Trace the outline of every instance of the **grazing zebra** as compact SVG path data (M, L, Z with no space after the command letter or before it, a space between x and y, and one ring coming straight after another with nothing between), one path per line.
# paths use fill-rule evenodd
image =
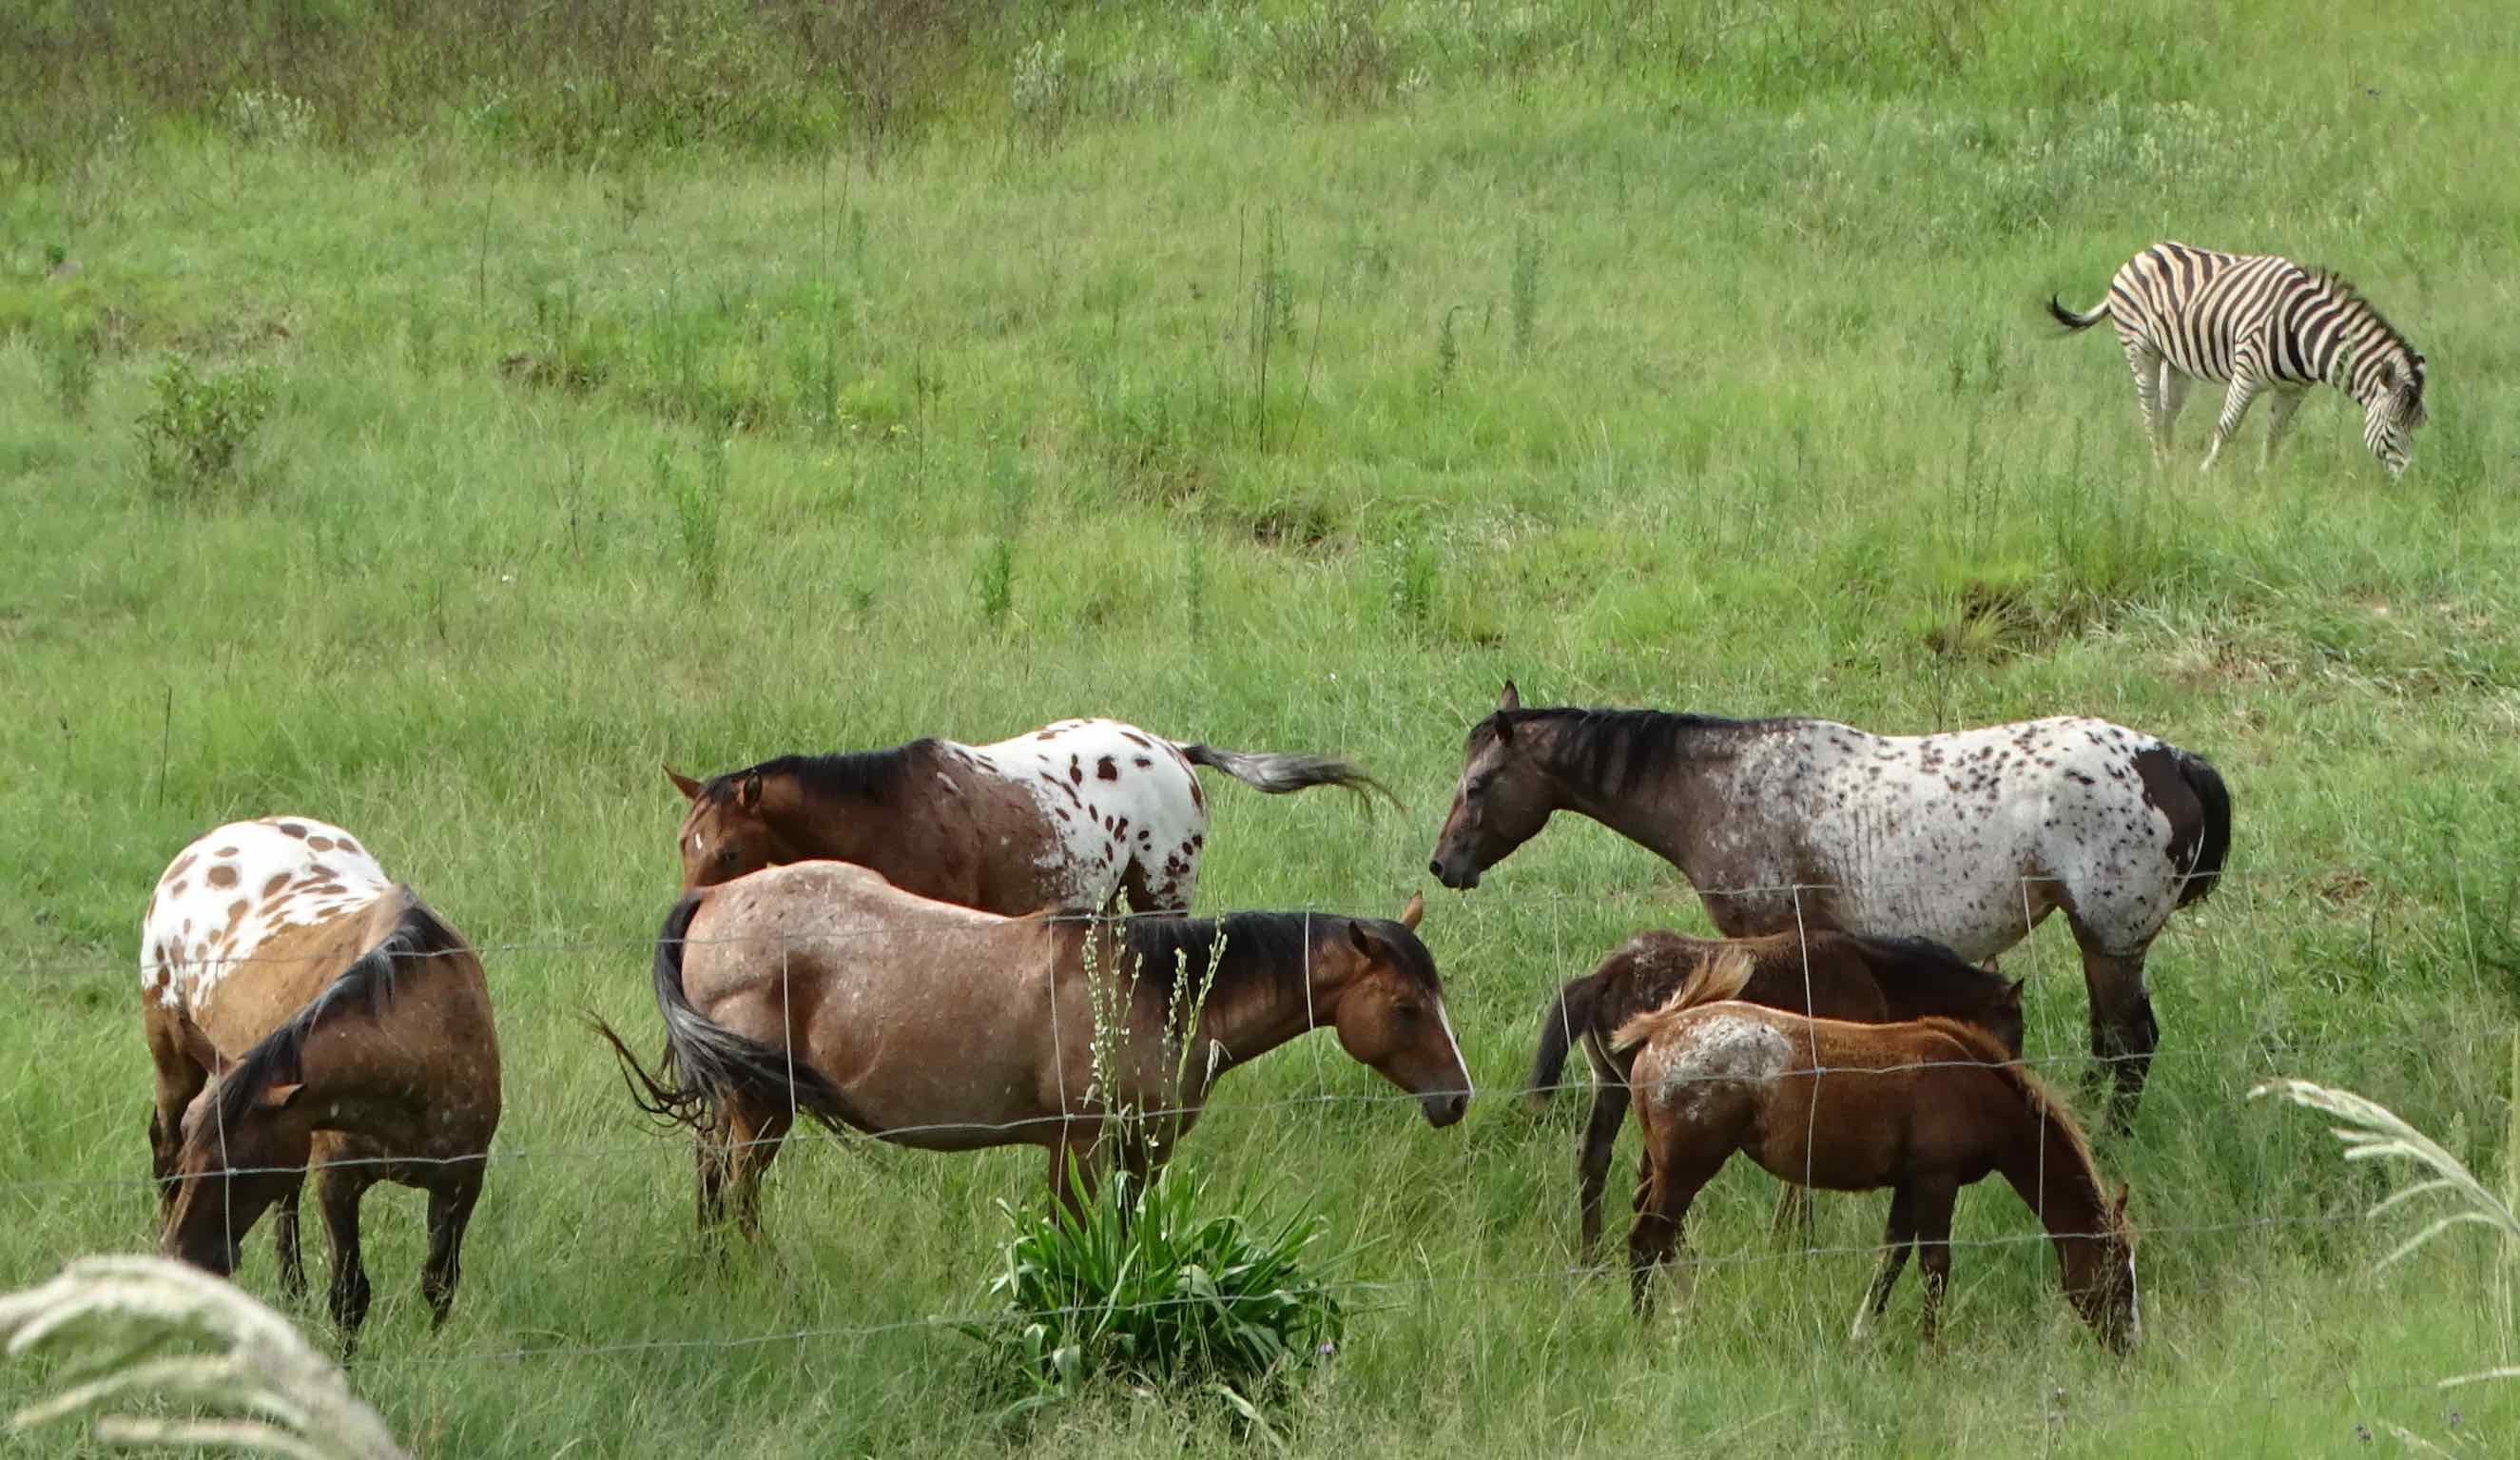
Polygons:
M2342 278L2323 269L2308 269L2279 256L2225 253L2165 241L2137 254L2115 273L2106 297L2087 313L2076 313L2051 297L2048 312L2072 333L2108 319L2114 324L2136 380L2138 402L2157 459L2167 458L2173 428L2193 380L2228 381L2229 389L2202 467L2208 470L2261 389L2274 390L2264 460L2271 461L2309 387L2324 381L2353 397L2364 409L2363 442L2394 478L2408 465L2410 433L2425 423L2425 358Z

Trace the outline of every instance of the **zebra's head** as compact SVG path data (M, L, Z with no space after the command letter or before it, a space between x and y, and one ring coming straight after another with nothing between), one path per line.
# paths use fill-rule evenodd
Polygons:
M2410 457L2412 433L2428 420L2425 402L2426 363L2424 357L2409 346L2400 346L2379 362L2365 405L2364 438L2366 446L2394 478L2404 471Z

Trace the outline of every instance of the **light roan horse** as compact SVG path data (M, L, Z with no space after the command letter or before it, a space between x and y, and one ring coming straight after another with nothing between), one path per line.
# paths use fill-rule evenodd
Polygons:
M160 878L144 920L141 960L144 1033L157 1072L150 1131L153 1172L161 1187L162 1253L225 1276L236 1268L244 1236L275 1205L282 1285L292 1299L305 1289L296 1234L299 1190L310 1167L334 1261L330 1309L351 1344L368 1308L371 1289L360 1255L359 1204L370 1185L387 1180L427 1191L428 1245L421 1285L436 1324L445 1321L460 1276L460 1254L500 1113L500 1061L484 973L467 943L345 832L308 817L289 816L223 825L186 846Z
M1563 808L1598 820L1674 863L1696 890L1718 931L1734 937L1826 926L1878 936L1928 936L1973 961L1990 958L2019 941L2052 911L2064 911L2080 948L2088 987L2092 1051L2114 1073L2113 1119L2130 1127L2158 1035L2144 980L2145 955L2173 909L2205 897L2222 872L2229 844L2229 799L2220 776L2202 758L2134 730L2087 717L2056 717L1921 737L1881 737L1823 719L1732 720L1641 710L1523 708L1509 681L1498 709L1468 733L1462 776L1430 868L1446 887L1465 890Z
M1211 766L1266 793L1282 794L1329 784L1363 794L1382 788L1350 762L1314 754L1246 753L1174 742L1113 719L1063 720L999 743L971 747L933 737L872 752L815 756L789 755L699 782L665 770L692 804L678 834L686 890L727 881L765 866L826 857L871 867L905 891L1012 917L1047 907L1108 908L1122 892L1137 911L1183 912L1192 904L1207 832L1207 808L1192 766Z
M1046 1148L1053 1191L1073 1199L1063 1174L1073 1157L1087 1182L1110 1159L1143 1172L1169 1156L1226 1072L1316 1027L1333 1027L1345 1053L1418 1097L1425 1119L1439 1128L1462 1118L1472 1088L1446 1014L1435 962L1416 935L1417 903L1398 922L1307 913L1238 913L1220 919L1034 915L1012 919L921 897L857 865L818 860L777 867L684 895L664 921L652 966L667 1036L660 1071L651 1074L602 1023L643 1110L694 1129L698 1141L700 1225L714 1230L731 1199L740 1230L757 1235L757 1185L796 1116L913 1147L950 1152L1027 1143ZM1115 1110L1137 1114L1113 1141Z
M2127 1190L2108 1191L2070 1114L1989 1035L1975 1026L1942 1018L1876 1026L1815 1019L1725 998L1749 973L1746 959L1711 963L1664 1009L1630 1020L1613 1038L1614 1048L1633 1052L1632 1080L1645 1154L1630 1246L1633 1301L1641 1315L1650 1311L1653 1271L1679 1247L1690 1202L1736 1151L1781 1180L1831 1190L1893 1189L1883 1258L1856 1318L1853 1338L1866 1338L1912 1249L1924 1286L1923 1335L1932 1342L1951 1267L1950 1230L1958 1190L1999 1171L2050 1234L2069 1301L2111 1348L2126 1352L2141 1336Z
M1869 938L1823 929L1805 935L1781 934L1743 939L1702 939L1663 931L1642 933L1621 943L1589 974L1568 982L1544 1015L1527 1098L1535 1112L1545 1105L1556 1086L1570 1039L1581 1045L1591 1068L1593 1103L1578 1161L1580 1253L1586 1265L1596 1260L1600 1230L1602 1195L1616 1137L1630 1111L1629 1068L1633 1054L1612 1051L1615 1031L1634 1018L1666 1005L1692 977L1703 977L1718 959L1744 959L1746 971L1730 998L1821 1018L1876 1024L1942 1015L1976 1024L2017 1057L2023 1041L2022 988L1928 940ZM1777 1212L1779 1232L1801 1206L1799 1188L1788 1187Z

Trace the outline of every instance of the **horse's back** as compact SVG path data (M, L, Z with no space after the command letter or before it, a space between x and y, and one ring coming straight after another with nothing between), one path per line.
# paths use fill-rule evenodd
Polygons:
M870 868L837 861L806 861L768 867L711 889L690 923L683 962L686 994L705 1013L712 998L773 979L806 977L857 986L897 982L916 987L951 979L954 970L1010 950L1040 925L1040 919L1008 917L927 897L900 889Z
M164 1008L203 1015L224 983L252 964L256 982L275 976L293 983L321 954L313 951L277 959L276 940L298 941L319 931L364 914L395 886L380 863L356 839L340 829L307 817L279 816L223 825L194 840L172 860L155 888L143 923L139 970L145 998Z
M1056 874L1047 879L1053 900L1075 906L1103 906L1134 865L1145 911L1187 909L1192 898L1206 837L1206 807L1194 771L1175 743L1140 727L1111 719L1071 719L990 745L958 747L976 770L1019 788L1031 798L1055 847Z

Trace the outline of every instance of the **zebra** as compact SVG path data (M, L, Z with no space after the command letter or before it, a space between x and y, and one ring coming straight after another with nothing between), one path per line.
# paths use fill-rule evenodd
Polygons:
M2201 470L2209 470L2262 388L2274 391L2263 463L2271 462L2310 386L2324 381L2353 397L2364 410L2363 442L2395 479L2408 464L2411 432L2425 423L2425 358L2344 279L2325 269L2305 268L2280 256L2233 254L2165 241L2138 253L2116 272L2104 300L2079 314L2051 296L2048 311L2072 334L2108 318L2116 328L2137 385L2138 404L2158 461L2167 459L2174 425L2193 380L2228 381L2227 397Z

